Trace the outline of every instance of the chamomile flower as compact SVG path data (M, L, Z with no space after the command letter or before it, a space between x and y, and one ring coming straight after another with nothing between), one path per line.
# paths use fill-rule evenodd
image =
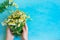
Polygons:
M5 21L4 23L1 24L6 25L11 28L10 29L11 29L13 34L16 33L18 35L21 34L20 31L22 31L22 29L24 26L26 22L25 20L30 17L27 16L25 13L18 10L15 11L15 12L13 12L13 14L9 16ZM15 32L14 30L16 30ZM16 32L16 31L18 31ZM14 4L15 5L15 4Z
M15 2L11 5L14 6L17 8L18 8L18 6Z

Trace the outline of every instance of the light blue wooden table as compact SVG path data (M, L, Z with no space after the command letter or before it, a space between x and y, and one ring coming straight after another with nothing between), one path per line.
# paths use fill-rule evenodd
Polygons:
M60 40L60 0L15 0L15 2L19 5L19 9L23 11L28 14L30 14L30 15L32 19L32 21L28 20L27 22L29 30L28 29L29 33L28 39L31 40ZM0 40L4 40L4 39L6 35L5 36L6 32L6 28L4 27L2 27L1 23L0 26ZM5 12L1 14L0 15L0 22L1 22L5 19L6 19L9 14ZM14 40L19 40L20 38L19 37L15 37ZM0 0L0 2L1 2L1 1Z

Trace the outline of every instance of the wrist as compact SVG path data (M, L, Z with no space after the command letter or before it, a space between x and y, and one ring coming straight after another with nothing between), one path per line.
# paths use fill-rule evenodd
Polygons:
M22 37L22 40L28 40L28 38L26 37Z
M6 40L13 40L14 38L14 36L7 35Z

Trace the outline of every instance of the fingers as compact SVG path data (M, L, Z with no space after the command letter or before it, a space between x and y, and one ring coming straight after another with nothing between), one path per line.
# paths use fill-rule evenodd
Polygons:
M13 36L9 28L7 28L7 33L12 36Z
M25 27L23 27L23 32L25 32Z
M23 31L28 31L28 28L26 23L24 27L23 26Z
M10 29L8 27L7 29L7 33L10 33Z
M25 30L28 30L27 24L25 24L24 28L25 26Z

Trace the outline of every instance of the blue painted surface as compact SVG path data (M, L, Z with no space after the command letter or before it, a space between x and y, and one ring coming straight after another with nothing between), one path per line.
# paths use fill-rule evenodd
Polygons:
M28 36L29 40L60 40L60 0L15 0L15 2L19 5L19 9L27 13L28 15L29 13L32 19L32 21L29 20L27 23L28 24L29 32L29 38ZM3 39L5 36L6 31L5 33L5 27L2 27L1 23L0 26L0 40L4 40ZM6 19L9 14L5 12L2 14L0 14L0 22L1 22L5 19ZM19 40L19 36L18 38L16 37L15 37L15 40Z

